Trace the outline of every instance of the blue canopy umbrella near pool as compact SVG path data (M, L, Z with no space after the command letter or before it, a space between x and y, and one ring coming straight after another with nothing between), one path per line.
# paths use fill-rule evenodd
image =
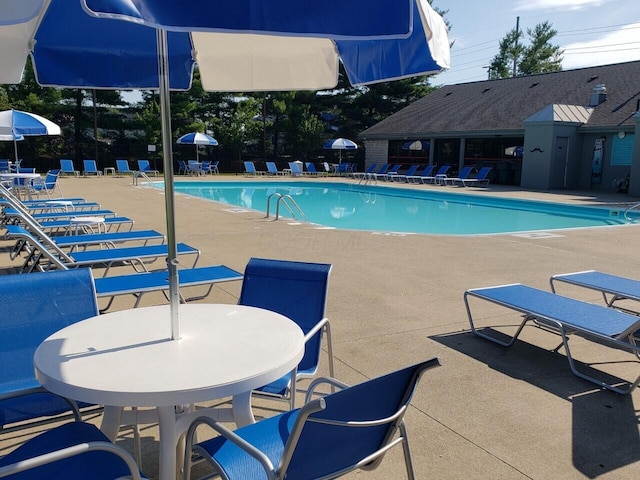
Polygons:
M356 143L348 139L342 138L336 138L338 139L333 139L325 143L323 146L324 149L339 150L339 163L341 163L341 154L342 150L354 150L358 148Z
M407 142L402 145L402 149L405 150L414 151L429 150L430 145L428 141L422 140L417 140L413 141Z
M188 144L196 146L196 159L199 160L199 145L212 146L218 146L218 141L214 138L208 134L197 132L193 132L184 135L178 138L177 141L178 144Z
M22 140L24 136L57 135L61 135L61 130L58 125L41 116L35 114L12 109L0 112L0 136L5 139L13 140L14 144L16 166L19 161L17 145L17 141Z
M171 314L172 338L178 338L179 304L177 257L175 233L172 146L169 89L190 89L192 71L197 61L203 88L208 91L267 91L322 90L336 87L341 61L352 84L358 85L438 72L449 67L449 42L445 22L430 6L427 0L351 0L341 5L341 14L336 16L333 2L300 2L296 0L222 0L214 2L199 0L59 0L23 0L6 3L0 11L0 36L4 40L0 53L0 83L19 83L28 53L32 60L39 85L78 88L133 89L159 89L162 127Z

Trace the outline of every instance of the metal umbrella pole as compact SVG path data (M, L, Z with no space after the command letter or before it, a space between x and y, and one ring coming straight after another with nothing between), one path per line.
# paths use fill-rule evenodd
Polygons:
M165 201L168 252L169 290L171 330L171 340L181 339L179 309L180 301L177 252L175 229L175 216L173 170L172 139L170 99L167 42L167 31L159 28L156 32L158 51L159 92L161 115L163 154Z

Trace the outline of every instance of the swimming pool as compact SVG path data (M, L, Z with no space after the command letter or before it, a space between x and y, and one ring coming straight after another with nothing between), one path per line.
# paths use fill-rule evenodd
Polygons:
M307 222L333 228L382 232L459 235L507 233L619 225L626 223L623 210L578 206L538 201L498 198L481 195L459 194L443 191L408 189L394 187L322 182L245 181L237 182L187 182L175 182L176 192L266 213L267 198L273 194L290 195L303 211ZM276 199L272 198L270 212L274 216ZM280 216L291 216L285 208L280 208Z

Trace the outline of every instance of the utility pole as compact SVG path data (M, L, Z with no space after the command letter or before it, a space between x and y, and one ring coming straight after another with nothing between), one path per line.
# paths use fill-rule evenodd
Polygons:
M516 31L515 42L515 46L514 50L516 53L518 49L519 37L519 15L517 18L515 33ZM515 77L517 73L517 55L514 55L513 62L512 77Z

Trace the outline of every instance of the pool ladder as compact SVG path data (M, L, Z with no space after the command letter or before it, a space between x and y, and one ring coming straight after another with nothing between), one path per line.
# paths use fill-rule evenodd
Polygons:
M629 215L630 212L637 209L640 209L640 203L637 203L630 206L626 209L624 213L624 217L626 221L631 223L638 220L638 218L630 218Z
M147 182L150 186L154 186L154 182L150 179L146 173L139 171L134 171L132 177L133 185L137 187L139 180L137 179L141 179Z
M303 211L295 201L291 195L287 194L283 195L279 193L274 193L268 196L267 202L266 213L266 218L269 218L270 214L270 206L272 198L277 197L276 205L275 220L278 220L279 216L279 212L281 204L285 206L295 220L297 218L296 214L300 215L301 219L306 222L306 217Z

